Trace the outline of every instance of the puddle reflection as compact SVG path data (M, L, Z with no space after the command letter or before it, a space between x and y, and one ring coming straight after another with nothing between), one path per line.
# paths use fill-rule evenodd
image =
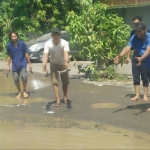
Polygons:
M36 77L36 75L34 76L28 76L28 78L27 91L31 90L35 90L49 86L51 83L50 84L50 79L46 78L41 75L41 77L38 73ZM0 74L0 84L2 87L0 91L0 93L12 93L17 92L16 88L14 84L12 75L9 75L7 79L6 75L2 74ZM20 79L21 87L22 85L21 81Z

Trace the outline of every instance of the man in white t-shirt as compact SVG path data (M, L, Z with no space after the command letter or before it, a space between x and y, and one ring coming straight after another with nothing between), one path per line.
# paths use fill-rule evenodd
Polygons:
M61 30L57 28L52 30L51 35L52 38L48 41L45 44L44 48L43 65L43 72L47 72L46 66L49 55L50 55L50 65L51 77L51 81L53 84L54 91L56 98L56 102L54 106L56 107L60 106L61 103L60 102L59 91L58 86L59 76L58 71L62 71L66 69L68 69L67 68L69 64L69 43L63 39L61 39ZM63 97L64 103L68 104L67 103L67 91L69 82L69 78L68 71L60 74L62 83L62 87L64 96Z

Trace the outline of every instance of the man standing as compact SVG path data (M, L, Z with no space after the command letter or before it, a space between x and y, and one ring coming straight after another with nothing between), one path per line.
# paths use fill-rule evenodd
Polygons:
M134 27L136 23L140 21L144 21L143 20L141 16L136 16L134 17L133 17L132 21ZM128 64L130 60L130 55L131 57L132 50L130 50L127 54L127 59L126 57L125 63ZM130 33L130 39L135 33L135 29L133 29Z
M139 94L140 76L140 73L143 82L143 86L144 92L143 100L146 101L148 100L147 93L149 82L149 78L148 73L150 69L150 56L148 56L150 50L150 33L147 33L146 30L146 25L142 22L140 21L135 24L135 34L131 37L129 42L128 43L128 44L122 51L114 60L114 63L118 63L122 57L123 56L130 51L131 48L131 46L134 51L132 59L132 68L133 78L134 84L133 82L135 89L135 93L136 93L135 97L131 98L132 101L135 101L140 99ZM141 63L140 59L138 63L138 59L141 57L143 61ZM148 57L146 58L147 55ZM147 59L144 59L145 58Z
M134 17L133 17L132 21L134 27L136 23L140 21L144 21L143 20L141 16L136 16ZM127 59L126 57L125 63L128 64L130 60L130 55L131 57L132 50L130 50L127 54ZM135 29L133 29L130 33L130 39L135 33ZM150 33L150 30L148 29L147 28L146 32Z
M29 56L27 52L27 48L24 42L20 40L18 40L18 33L16 32L12 32L9 34L9 38L11 42L8 43L6 49L7 47L7 58L8 66L7 70L10 71L10 65L12 60L12 71L15 85L16 85L18 92L17 96L15 97L19 99L23 95L24 98L28 98L28 95L26 91L27 79L27 69L26 71L27 65L27 61L29 65L30 70L31 68L32 70L32 65L31 65ZM23 86L23 91L22 93L19 80L19 76L21 75L22 82Z
M50 56L50 64L51 78L51 82L52 82L55 95L56 99L56 102L54 106L56 107L60 106L61 103L60 102L59 91L58 86L59 76L58 71L62 71L66 69L68 69L67 68L69 64L69 46L68 42L63 39L61 39L61 33L60 29L57 28L52 30L51 35L52 38L48 41L45 44L44 49L43 66L43 72L47 72L46 64L48 59L49 54ZM69 78L68 71L60 74L61 76L62 85L63 93L63 97L64 103L67 103L67 93L69 81Z

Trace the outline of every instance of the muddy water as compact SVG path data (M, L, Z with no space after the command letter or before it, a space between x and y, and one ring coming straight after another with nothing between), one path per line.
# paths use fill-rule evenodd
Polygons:
M14 84L12 75L10 74L7 79L6 74L0 74L0 106L6 106L10 107L16 105L24 104L28 104L40 102L47 101L47 99L41 97L34 99L36 98L30 98L26 99L20 98L22 99L16 99L15 96L17 94L17 90ZM28 77L29 82L28 83L27 87L27 91L31 91L36 90L40 88L43 88L50 85L50 82L48 82L47 78L46 78L42 75L38 75L40 74L33 76L32 75ZM22 84L20 81L21 85L22 87Z
M117 108L121 107L121 105L116 103L95 103L97 104L93 104L92 107L93 108Z
M36 115L21 113L23 114L16 113L15 116L12 114L4 114L6 108L2 107L4 108L0 110L1 115L6 116L7 117L0 117L0 148L3 149L149 149L150 145L150 135L136 132L116 127L98 123L94 122L89 122L79 121L59 118L55 117L55 119L52 114L44 114ZM16 100L15 97L9 95L8 93L17 93L16 89L13 83L12 76L7 77L4 75L0 75L0 105L7 106L13 106L19 104L28 104L42 101L47 99L39 98L41 97L35 99L33 98ZM46 78L37 76L33 77L29 77L30 81L28 84L28 89L30 90L42 88L49 85ZM120 106L113 103L109 104L104 104L100 105L96 104L91 107L95 108L115 108Z
M48 100L45 98L40 98L42 97L36 98L31 98L29 97L28 99L20 98L22 99L17 99L14 97L5 97L7 96L3 97L5 96L0 96L0 106L13 107L13 106L26 105L34 103L43 102Z
M45 76L41 74L37 74L35 75L29 74L28 79L29 81L27 85L27 91L35 90L46 87L50 85L50 80L48 80L48 79L44 77ZM0 93L12 93L17 92L16 88L13 81L13 78L11 74L9 74L8 79L5 74L0 74L0 84L1 88L0 89ZM21 84L21 79L20 82ZM21 85L22 87L22 84Z
M92 122L85 122L79 121L75 123L79 125L78 128L71 127L69 128L63 128L62 126L58 126L58 122L62 124L67 121L67 124L71 124L73 122L69 120L63 120L59 118L51 119L51 123L55 126L51 127L44 127L44 123L37 123L29 124L23 123L19 121L9 122L4 121L0 123L0 148L3 149L149 149L150 145L150 136L145 134L119 128L111 126L99 124Z

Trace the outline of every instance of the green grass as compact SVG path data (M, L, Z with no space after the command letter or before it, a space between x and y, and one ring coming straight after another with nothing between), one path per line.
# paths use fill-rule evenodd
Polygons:
M125 74L115 74L113 78L111 79L110 79L106 77L99 78L99 81L108 81L109 80L110 81L114 81L115 80L119 82L128 82L132 81L132 78L129 78L129 75Z

